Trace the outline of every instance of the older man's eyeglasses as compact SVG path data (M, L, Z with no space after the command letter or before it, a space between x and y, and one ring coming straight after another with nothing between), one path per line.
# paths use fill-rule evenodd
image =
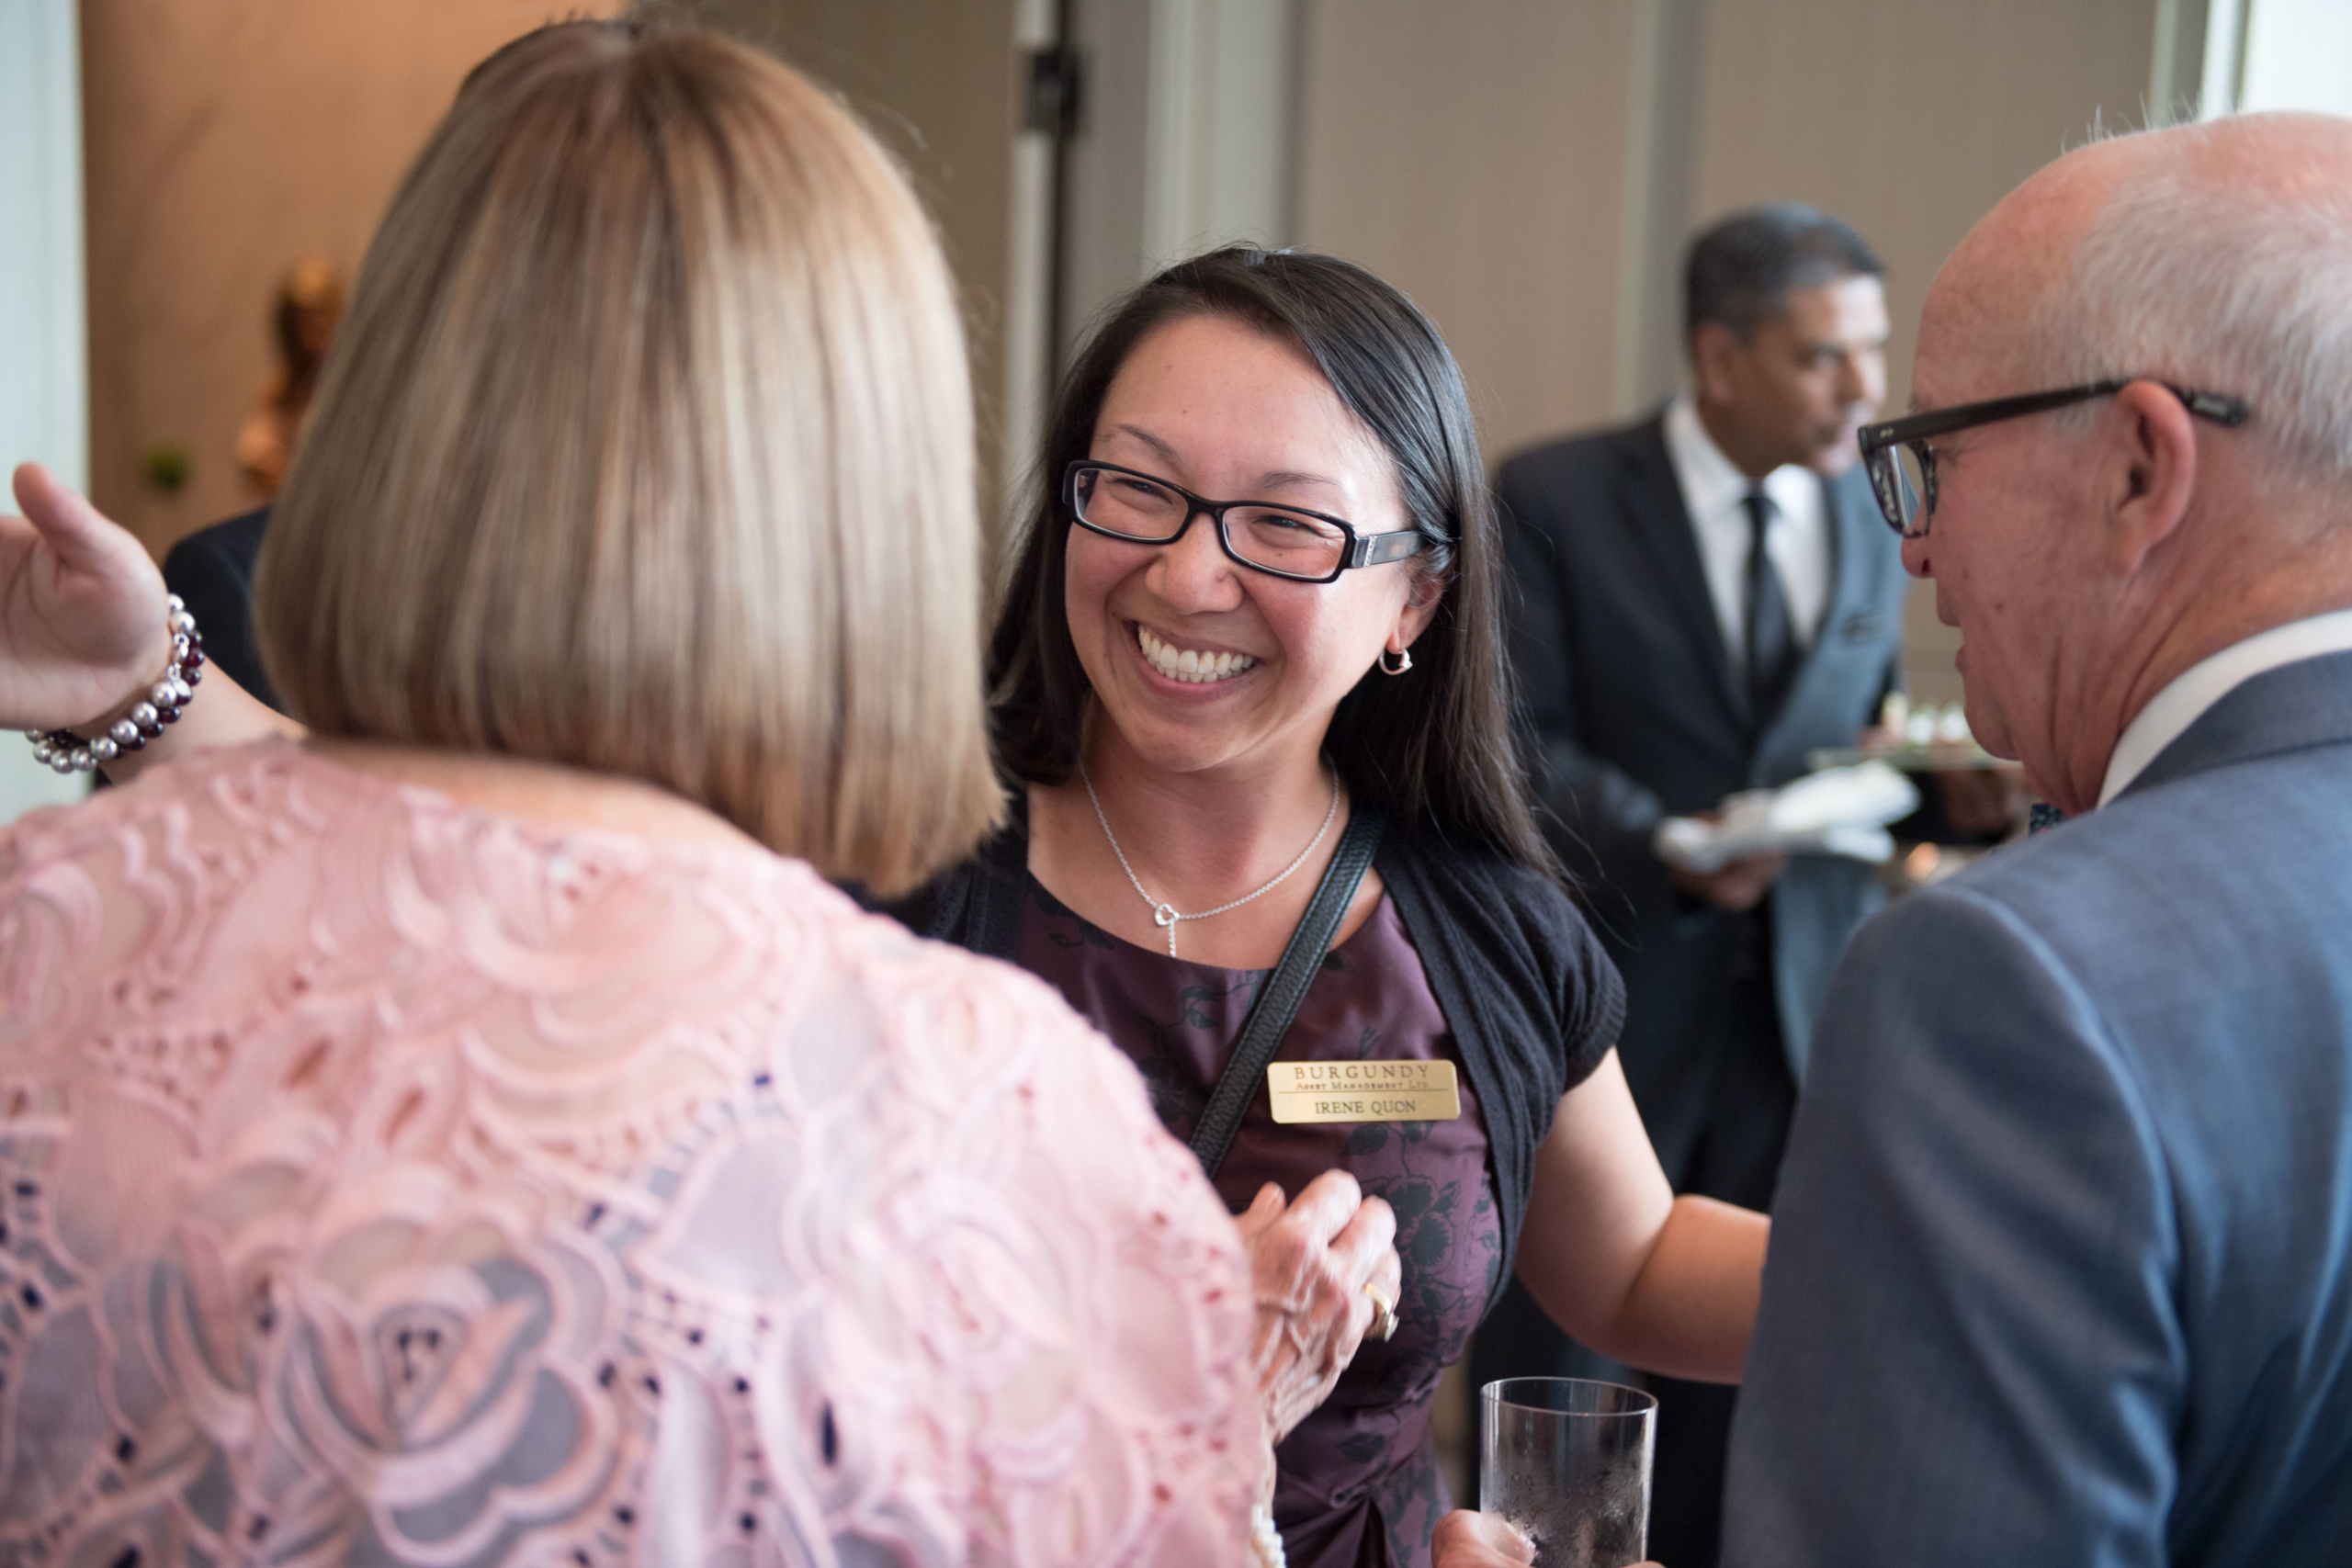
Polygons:
M2072 388L1961 405L1864 426L1857 437L1872 491L1887 522L1905 539L1926 536L1938 500L1936 454L1929 439L1980 425L2018 418L2120 392L2132 379L2103 381ZM2244 424L2250 412L2243 399L2157 382L2179 400L2191 414L2230 428Z
M1240 566L1281 578L1307 582L1330 582L1347 570L1406 558L1424 548L1425 537L1417 528L1362 535L1342 519L1317 513L1256 501L1213 502L1150 474L1105 463L1080 459L1066 469L1064 495L1075 522L1092 533L1130 542L1159 545L1174 543L1198 514L1211 518L1225 554Z

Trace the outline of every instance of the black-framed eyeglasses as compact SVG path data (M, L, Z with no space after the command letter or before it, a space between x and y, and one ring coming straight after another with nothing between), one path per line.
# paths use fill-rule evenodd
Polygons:
M1242 567L1288 580L1318 583L1333 581L1347 570L1404 559L1424 548L1425 539L1417 528L1363 535L1344 520L1319 513L1258 501L1212 502L1157 476L1115 465L1081 459L1068 465L1063 495L1076 523L1093 533L1125 541L1158 545L1174 543L1198 514L1213 519L1225 555Z
M1937 501L1936 456L1928 439L1980 425L2018 418L2116 393L2142 377L1960 405L1863 426L1857 437L1870 483L1886 521L1905 539L1926 536ZM2188 389L2160 381L2194 415L2230 428L2244 424L2250 412L2245 400L2233 396Z

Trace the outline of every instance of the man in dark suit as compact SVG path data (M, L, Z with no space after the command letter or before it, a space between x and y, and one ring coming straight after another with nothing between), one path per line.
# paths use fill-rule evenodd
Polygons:
M1769 1208L1815 1010L1845 939L1880 900L1871 867L1831 856L1756 857L1705 876L1668 867L1652 847L1665 817L1710 813L1733 792L1778 785L1804 773L1810 750L1852 745L1897 682L1905 580L1898 550L1856 465L1855 433L1882 399L1887 324L1878 257L1846 223L1807 207L1778 203L1733 215L1696 239L1687 266L1688 388L1659 414L1627 428L1573 437L1520 454L1502 466L1498 485L1512 574L1512 647L1542 793L1561 850L1629 987L1621 1055L1635 1098L1676 1190ZM1713 1563L1732 1391L1651 1379L1661 1399L1653 1548L1670 1568ZM1589 1370L1518 1292L1480 1329L1475 1378Z

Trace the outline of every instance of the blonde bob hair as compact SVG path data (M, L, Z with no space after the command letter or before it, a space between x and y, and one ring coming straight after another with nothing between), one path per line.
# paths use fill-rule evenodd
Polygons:
M952 282L925 218L897 167L850 114L793 71L723 39L624 23L571 22L529 34L477 67L396 195L367 257L257 569L256 624L266 670L296 716L322 734L528 758L646 780L710 807L778 851L884 895L910 887L965 855L1002 810L988 759L978 651L978 550L967 373Z

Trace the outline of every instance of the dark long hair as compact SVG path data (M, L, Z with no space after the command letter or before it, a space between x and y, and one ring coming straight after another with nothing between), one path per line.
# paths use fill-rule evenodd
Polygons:
M1325 748L1355 798L1385 807L1396 829L1477 843L1551 877L1558 869L1538 829L1510 729L1510 693L1502 650L1498 531L1459 367L1433 326L1401 293L1362 267L1324 254L1232 246L1183 261L1144 284L1108 311L1057 388L990 649L989 677L1001 761L1019 781L1057 785L1074 773L1090 688L1069 629L1063 593L1068 521L1057 484L1068 463L1087 456L1101 408L1117 372L1138 344L1158 328L1186 316L1227 316L1304 349L1348 410L1377 437L1392 460L1407 512L1429 543L1405 568L1432 575L1445 586L1432 621L1414 645L1414 670L1396 679L1368 671L1337 706Z

